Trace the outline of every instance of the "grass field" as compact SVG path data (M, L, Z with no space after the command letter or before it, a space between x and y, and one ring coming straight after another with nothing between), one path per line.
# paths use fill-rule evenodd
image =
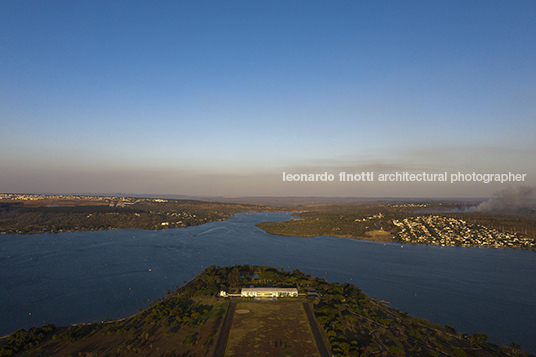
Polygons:
M225 356L275 356L320 356L306 315L301 301L240 301L237 305L226 349Z

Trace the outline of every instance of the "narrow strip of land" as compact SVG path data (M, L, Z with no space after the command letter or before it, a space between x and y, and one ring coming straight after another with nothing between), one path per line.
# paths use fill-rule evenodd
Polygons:
M312 331L314 337L321 357L330 357L330 353L328 348L325 343L324 339L322 337L320 330L316 321L313 313L308 303L307 302L303 302L304 309L308 318Z
M222 326L220 335L214 353L214 357L224 357L226 343L230 332L232 321L237 302L236 298L231 298L229 306Z

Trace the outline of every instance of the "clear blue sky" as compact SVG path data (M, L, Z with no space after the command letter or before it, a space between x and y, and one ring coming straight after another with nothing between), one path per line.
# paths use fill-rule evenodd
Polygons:
M4 1L0 2L0 192L95 193L138 193L200 195L485 197L512 184L457 183L282 183L282 173L395 172L527 173L524 185L536 185L536 1L170 1Z

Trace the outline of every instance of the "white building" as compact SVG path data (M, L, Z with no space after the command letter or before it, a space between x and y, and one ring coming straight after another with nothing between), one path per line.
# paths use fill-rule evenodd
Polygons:
M298 297L298 290L295 288L288 288L266 287L257 287L255 288L242 288L241 293L241 297L269 298L286 297Z

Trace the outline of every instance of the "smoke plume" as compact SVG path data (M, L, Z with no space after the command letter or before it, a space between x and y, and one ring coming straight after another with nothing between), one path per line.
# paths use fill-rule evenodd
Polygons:
M535 187L523 186L505 189L494 193L490 199L480 204L475 208L474 212L511 212L509 213L521 212L535 207L536 200L536 191Z

